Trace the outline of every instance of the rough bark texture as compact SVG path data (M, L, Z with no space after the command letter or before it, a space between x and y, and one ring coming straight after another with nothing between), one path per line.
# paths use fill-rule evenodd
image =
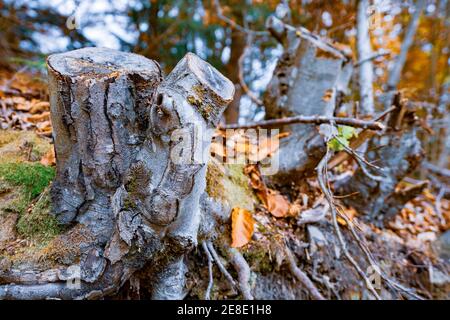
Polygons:
M333 116L336 104L336 100L345 90L351 74L352 65L345 52L314 35L304 28L297 29L285 24L275 17L270 17L267 23L269 29L274 37L284 45L284 51L278 62L264 97L264 103L266 110L266 118L271 119L299 115L310 116L314 115ZM314 125L297 125L286 126L284 130L291 132L290 136L282 141L280 147L280 158L279 173L272 178L274 182L294 181L312 172L325 152L325 144L323 139L317 132Z
M382 179L379 181L367 176L362 169L358 168L352 177L341 182L337 188L341 194L353 194L352 196L344 198L344 202L353 206L360 212L366 213L369 218L381 221L387 221L399 212L406 202L418 195L426 185L421 185L414 188L399 191L395 191L399 182L419 165L424 156L420 141L417 136L418 128L413 110L407 106L407 100L402 100L400 94L396 94L394 101L396 109L389 118L387 131L383 136L375 138L366 155L367 161L376 163L378 167L384 168L377 175Z
M64 271L58 273L54 283L39 285L39 289L23 285L0 286L0 298L22 297L97 298L115 291L137 271L146 266L146 272L152 279L152 299L179 299L184 296L185 254L197 244L197 234L201 217L200 198L206 187L206 164L212 130L216 125L228 103L232 100L234 89L233 84L210 65L189 52L164 81L157 62L136 55L98 48L87 48L62 54L52 55L48 60L51 100L51 109L56 151L57 173L52 189L53 211L60 222L81 231L76 260L81 268L81 290L69 290L64 282ZM40 293L34 297L30 291Z

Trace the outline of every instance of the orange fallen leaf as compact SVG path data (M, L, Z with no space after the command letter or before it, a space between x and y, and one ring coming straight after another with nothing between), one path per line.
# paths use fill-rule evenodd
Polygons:
M253 234L254 230L254 220L251 213L247 210L239 207L234 207L231 214L232 224L232 233L231 231L232 242L231 247L241 247L249 242Z
M51 150L50 150L41 158L40 163L46 166L51 166L56 164L56 162L54 149L52 146Z
M286 197L282 195L277 191L271 190L269 189L267 193L267 208L270 213L274 216L278 218L285 217L289 212L290 204Z

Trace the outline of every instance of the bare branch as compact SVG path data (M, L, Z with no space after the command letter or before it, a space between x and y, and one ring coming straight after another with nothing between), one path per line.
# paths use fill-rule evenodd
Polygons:
M369 139L375 134L373 130L365 129L358 133L358 137L350 142L350 148L356 149ZM341 151L331 158L328 164L328 168L331 169L338 165L349 158L351 156L345 151ZM374 121L378 121L382 119L391 112L396 109L395 105L386 110L376 117L375 117Z
M360 60L354 64L354 67L357 68L364 64L367 61L372 61L384 56L387 56L391 54L391 52L387 51L382 51L384 52L380 52L374 53L370 56L364 59Z
M439 167L427 161L424 161L423 165L424 167L425 168L431 172L442 177L449 178L450 178L450 170L448 169Z
M375 121L357 119L351 118L337 117L315 116L296 116L277 119L266 120L252 123L244 124L231 124L225 125L218 127L221 129L247 129L261 127L279 127L284 125L300 123L307 124L314 124L318 125L323 124L329 124L333 123L368 129L377 130L383 130L384 126L382 123Z

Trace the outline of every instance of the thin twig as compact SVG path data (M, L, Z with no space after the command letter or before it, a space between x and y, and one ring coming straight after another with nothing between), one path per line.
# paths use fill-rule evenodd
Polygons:
M337 215L344 219L353 237L363 252L367 261L387 284L393 288L406 294L414 298L415 299L422 300L423 298L414 293L412 289L407 288L388 277L381 269L370 251L361 239L355 230L352 221L344 214L337 209L333 199L333 196L330 190L328 181L327 164L329 156L329 148L317 167L319 185L330 205L333 220L333 224L340 244L345 256L355 268L360 275L365 281L367 287L375 297L377 300L381 299L372 284L356 261L347 250L345 241L340 230L337 220Z
M333 137L344 149L347 152L356 160L363 172L366 176L375 181L379 181L380 182L386 179L380 176L376 176L372 174L367 170L366 166L371 167L377 170L381 170L381 168L369 162L363 157L356 152L351 148L346 145L338 136L334 135L333 136Z
M364 129L358 133L358 137L350 142L350 146L352 149L356 149L360 146L367 140L371 138L375 133L369 129ZM333 156L333 157L328 164L328 168L331 169L338 165L349 158L350 156L346 151L342 151ZM396 107L392 106L377 116L375 117L373 121L379 121L381 120L390 113L396 109Z
M289 268L292 273L306 288L314 299L319 300L325 300L325 299L314 284L309 278L297 265L295 261L295 259L291 251L286 244L285 249L285 251L288 263Z
M307 124L316 124L316 125L333 123L355 127L368 129L375 130L383 130L384 126L382 123L375 121L356 119L352 118L338 117L314 116L307 116L299 115L301 116L296 116L277 119L266 120L262 121L245 124L230 124L221 126L220 129L247 129L261 127L277 127L290 124L302 123Z
M418 300L423 300L423 298L413 292L413 290L405 287L387 276L379 266L372 254L365 243L362 240L358 234L353 226L353 222L344 214L338 210L337 210L341 218L344 219L353 237L364 254L369 264L373 266L375 270L385 282L393 288L406 294Z
M337 221L337 211L334 202L333 197L329 188L328 183L327 163L330 156L328 147L326 153L317 167L318 179L319 185L327 200L330 206L332 217L333 226L335 230L339 243L344 255L347 259L354 267L360 276L364 281L367 288L377 300L381 299L370 281L358 263L350 254L347 248L347 246Z
M360 60L354 64L354 67L357 68L361 66L364 63L368 61L371 61L381 57L386 56L392 54L388 51L382 51L384 52L379 52L375 53L368 57Z

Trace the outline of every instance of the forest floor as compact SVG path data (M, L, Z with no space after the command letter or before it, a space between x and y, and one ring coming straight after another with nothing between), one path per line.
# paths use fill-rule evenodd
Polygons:
M315 177L279 190L265 186L257 170L252 166L226 165L211 161L208 167L208 195L227 204L230 209L249 212L256 228L251 234L243 235L245 244L239 248L253 272L250 283L255 298L278 299L295 299L308 298L307 292L298 282L294 273L298 265L306 273L327 299L369 299L373 297L350 263L345 258L326 207L326 202ZM49 187L55 173L55 160L51 138L50 111L45 81L27 73L10 74L3 71L0 75L0 161L0 271L30 267L48 269L48 261L53 261L56 268L71 259L71 252L60 252L58 244L63 240L62 229L51 214ZM381 228L364 221L355 209L341 206L348 220L337 218L350 255L357 261L374 284L381 280L370 276L372 264L368 263L363 251L348 227L348 221L353 225L379 266L386 274L425 299L450 299L450 201L426 188L421 194L406 204L399 214L385 227ZM200 246L189 257L190 270L199 270L188 275L188 298L203 299L209 282L208 260ZM216 263L213 268L213 285L210 297L214 299L238 298L238 294L228 282ZM236 240L236 228L228 218L223 231L213 244L218 250L220 262L226 269L229 263L220 244ZM391 286L381 285L377 289L381 299L393 299L401 297ZM354 166L348 161L332 169L331 175L336 177L352 173ZM308 219L324 213L322 217L308 223ZM290 253L294 253L297 261L291 259ZM214 152L221 152L215 145ZM276 151L271 148L266 154Z

